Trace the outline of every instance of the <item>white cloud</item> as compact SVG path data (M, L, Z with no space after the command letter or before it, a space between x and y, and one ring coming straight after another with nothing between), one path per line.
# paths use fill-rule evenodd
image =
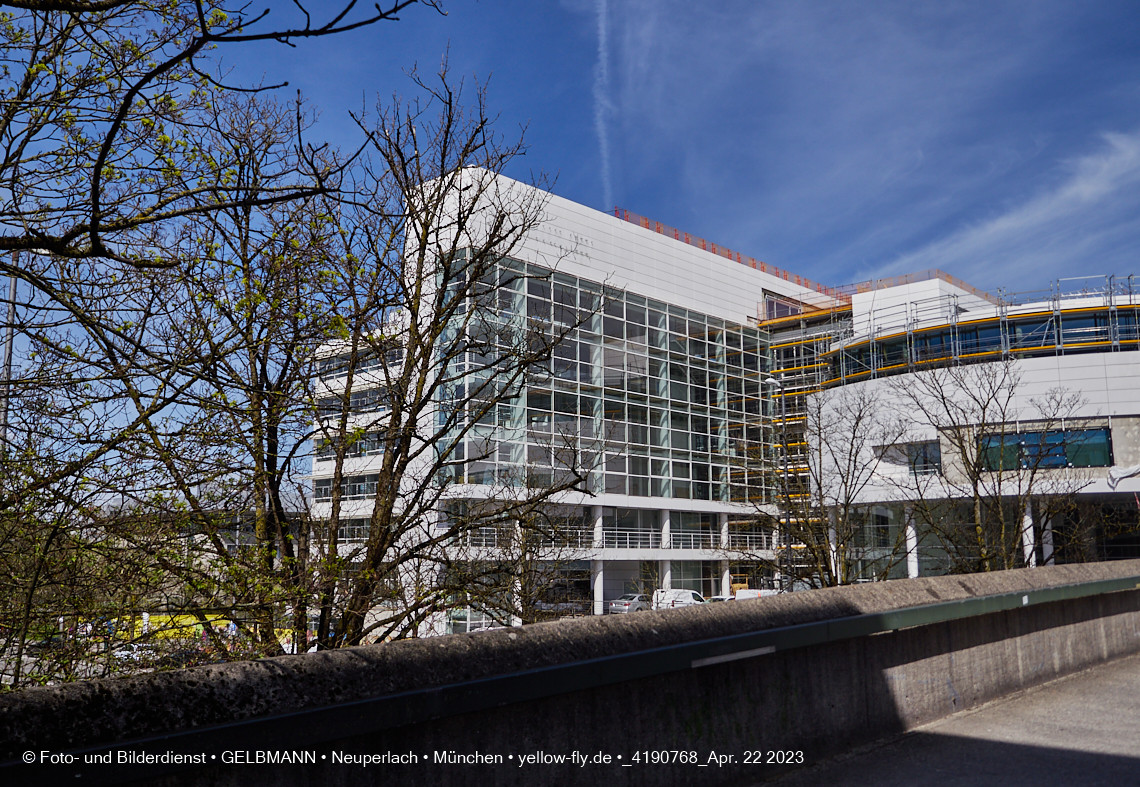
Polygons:
M598 138L603 196L603 209L607 211L613 207L613 195L610 158L608 118L612 111L612 104L610 98L609 70L608 15L607 0L596 0L597 42L597 62L595 68L593 92L595 133Z
M617 204L817 280L835 283L938 267L984 288L1041 289L1052 279L1095 272L1129 273L1140 235L1140 133L1101 134L1101 130L1140 128L1140 62L1121 40L1110 55L1104 38L1111 13L1094 24L1076 0L1014 1L995 5L966 0L934 5L899 2L802 4L757 0L730 0L704 7L675 0L625 0L608 4L606 102L594 101L596 128L605 127L604 178ZM602 0L562 0L590 4L595 13Z
M1026 201L992 217L967 225L894 260L873 274L878 276L940 268L983 287L1003 286L1009 289L1039 288L1051 279L1103 273L1128 273L1112 267L1128 262L1120 258L1121 242L1140 233L1140 132L1103 134L1103 143L1096 152L1064 164L1067 175L1051 188L1047 188Z

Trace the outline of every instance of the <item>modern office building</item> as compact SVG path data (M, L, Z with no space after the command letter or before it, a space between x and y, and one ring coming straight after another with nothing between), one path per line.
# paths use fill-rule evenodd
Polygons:
M532 474L549 465L560 436L593 437L604 454L591 480L591 493L566 493L557 502L571 510L566 520L580 523L579 551L570 565L588 584L598 613L604 599L653 588L690 588L708 596L727 592L730 582L729 547L771 548L771 533L751 526L758 508L774 504L771 452L771 394L762 383L771 365L768 334L757 326L766 296L797 304L828 305L841 296L809 281L628 214L608 215L551 195L546 201L543 220L504 266L525 273L525 294L518 293L520 311L557 320L560 305L579 306L595 315L569 332L556 348L548 375L530 375L516 406L477 426L467 439L480 445L448 494L455 503L493 493L496 481L524 467ZM350 518L365 519L370 505L369 465L378 462L379 447L362 440L344 488ZM317 446L313 469L317 516L330 495L331 453ZM367 411L379 402L366 377L354 384L352 408ZM334 392L339 382L336 361L330 359L323 383Z
M824 389L853 386L873 387L885 403L906 406L886 382L941 366L1015 360L1021 377L1019 407L1062 387L1080 393L1078 404L1044 431L1060 434L1048 471L1065 472L1074 461L1090 474L1079 493L1116 509L1140 492L1140 476L1119 468L1140 464L1140 379L1136 310L1140 302L1129 281L1104 280L1099 287L1024 301L981 292L938 271L832 289L620 209L611 216L550 195L541 222L503 267L526 275L511 307L521 313L558 322L561 306L593 314L567 329L545 374L530 374L513 407L500 408L469 433L471 460L452 478L443 519L466 502L485 498L507 477L554 472L558 440L594 440L598 454L585 492L565 492L555 501L572 531L563 540L561 573L586 587L596 615L607 598L661 588L686 588L708 595L727 594L737 572L754 587L774 580L750 561L776 559L788 478L803 476L807 464L804 425L807 397ZM945 555L913 531L898 484L870 484L863 494L871 525L908 544L891 576L946 571ZM359 440L344 494L349 523L342 528L346 542L365 536L372 487L368 478L381 447ZM883 473L940 475L953 453L934 423L908 437L922 457L884 466ZM319 445L314 457L314 512L319 518L329 496L331 462ZM440 632L479 628L490 621L469 608L433 625ZM353 407L365 413L383 408L366 376L353 387ZM494 554L495 536L473 532L463 546ZM1028 414L1001 436L1041 433ZM1038 534L1033 559L1056 559ZM330 360L323 385L338 391L336 364ZM501 179L512 190L528 187Z

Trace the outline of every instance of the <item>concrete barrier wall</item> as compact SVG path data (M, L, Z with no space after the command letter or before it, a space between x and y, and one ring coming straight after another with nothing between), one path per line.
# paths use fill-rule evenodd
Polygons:
M1140 650L1140 589L1049 603L769 653L627 680L605 674L609 658L629 653L665 659L674 645L951 601L1140 575L1140 560L964 576L902 580L679 610L580 620L354 649L35 689L0 697L2 760L17 761L26 752L86 751L121 758L114 746L138 753L193 752L186 739L161 734L214 728L213 737L193 740L208 767L152 776L145 764L91 763L12 765L0 770L7 783L107 783L142 777L155 784L266 785L313 784L749 784L785 768L789 759L808 763L1021 689ZM499 706L456 715L465 697L505 675L530 674L556 683L572 662L619 682L587 689L546 687L548 696L518 702L506 690ZM256 764L282 749L315 760L309 764ZM350 762L384 754L416 757L412 764ZM545 762L575 752L585 755L586 765ZM276 716L270 726L241 725L241 721ZM386 706L364 702L377 696L392 699ZM666 766L654 752L675 752Z

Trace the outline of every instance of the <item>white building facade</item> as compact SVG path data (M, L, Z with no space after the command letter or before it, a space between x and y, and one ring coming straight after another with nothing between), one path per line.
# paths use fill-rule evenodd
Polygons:
M627 593L686 587L706 596L729 593L733 544L755 551L772 548L771 536L736 527L773 502L770 391L762 384L770 366L767 334L757 327L759 304L769 292L802 303L829 303L833 298L816 285L688 238L549 196L540 223L501 266L524 282L513 308L530 319L559 321L562 312L592 315L565 332L547 369L528 374L523 394L473 427L466 437L468 463L452 479L447 495L456 508L494 493L507 479L553 472L551 455L570 437L594 452L583 492L562 493L555 502L572 532L558 558L573 581L587 585L593 613L602 613L604 601ZM367 438L354 443L354 455L345 466L343 537L364 537L381 447ZM363 430L382 423L382 395L363 378L354 383L351 402ZM319 444L314 453L314 513L321 518L331 495L332 452ZM335 406L338 381L337 364L331 359L322 380ZM461 546L495 551L494 536L489 532L485 541ZM529 188L503 178L504 189Z
M971 474L962 468L964 450L988 472L974 474L984 496L1000 494L1021 507L1021 565L1140 556L1137 536L1140 507L1140 338L1137 326L1140 296L1132 279L1101 276L1059 281L1048 291L992 297L940 273L920 282L887 282L885 287L868 286L853 295L850 314L834 332L835 340L820 358L819 388L864 389L887 406L906 412L914 427L891 461L880 464L882 479L868 487L862 498L891 519L891 528L911 528L905 575L940 573L955 567L935 541L916 531L906 512L925 486L914 481L915 474L932 476L923 495L963 499ZM946 394L961 424L954 425L947 405L927 413L915 403L934 394ZM988 384L995 386L987 413L977 393ZM968 445L959 427L970 427ZM958 390L969 380L973 390Z
M605 601L626 593L685 588L707 596L726 594L749 559L775 564L779 548L779 473L796 474L805 397L827 388L862 386L901 408L897 381L937 366L1015 361L1024 423L1002 433L1032 434L1031 403L1060 388L1078 392L1080 402L1048 430L1080 434L1064 443L1048 471L1065 472L1075 459L1090 476L1079 491L1116 507L1140 494L1140 338L1132 283L1106 280L1101 288L1070 299L1059 291L1030 303L997 298L938 272L833 290L626 212L610 215L549 195L540 221L502 266L525 282L513 295L516 313L559 324L561 312L591 315L579 324L569 322L547 368L528 375L520 396L476 424L466 436L468 462L450 480L441 522L465 503L493 496L507 479L554 473L560 441L592 454L583 491L562 493L554 501L567 528L559 558L566 582L579 585L593 614L602 614ZM363 377L352 390L352 407L365 433L345 467L342 541L365 538L381 447L368 430L383 422L383 393ZM885 480L864 492L866 507L878 509L906 549L893 576L947 571L946 556L914 530L898 488ZM933 423L907 437L913 446L926 446L921 471L937 475L950 452ZM327 508L333 464L328 449L318 444L313 454L314 514L319 519ZM490 625L491 618L468 608L432 624L439 634ZM1030 521L1026 563L1054 560L1043 535L1049 523ZM497 547L494 534L473 531L462 546L491 558ZM337 364L330 359L322 383L329 392L338 391ZM738 579L756 588L773 580L759 571ZM883 469L885 475L917 471L911 459ZM501 178L503 189L530 188ZM1064 453L1081 440L1084 452Z

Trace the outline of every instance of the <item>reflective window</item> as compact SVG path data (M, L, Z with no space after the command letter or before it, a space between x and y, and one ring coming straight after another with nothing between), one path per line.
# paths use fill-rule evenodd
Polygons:
M747 465L764 461L761 370L769 368L767 335L753 327L733 324L590 282L528 266L527 297L525 308L531 323L553 313L555 322L569 326L572 312L579 326L559 329L568 334L554 348L548 374L531 373L517 407L476 419L480 433L466 435L467 442L480 441L480 450L468 449L465 482L480 484L505 483L530 476L534 468L551 468L547 476L572 464L589 475L588 488L615 494L727 501L765 500L764 473L748 472ZM488 444L521 438L535 450L503 452L492 451ZM513 316L507 310L497 315L504 321L527 319ZM517 428L518 437L503 434L504 427ZM730 432L738 435L731 445L722 437ZM623 457L622 463L605 457Z
M1107 467L1112 465L1111 435L1108 427L1099 429L1039 431L1000 435L990 435L982 437L979 444L983 468L991 471L1024 468Z

